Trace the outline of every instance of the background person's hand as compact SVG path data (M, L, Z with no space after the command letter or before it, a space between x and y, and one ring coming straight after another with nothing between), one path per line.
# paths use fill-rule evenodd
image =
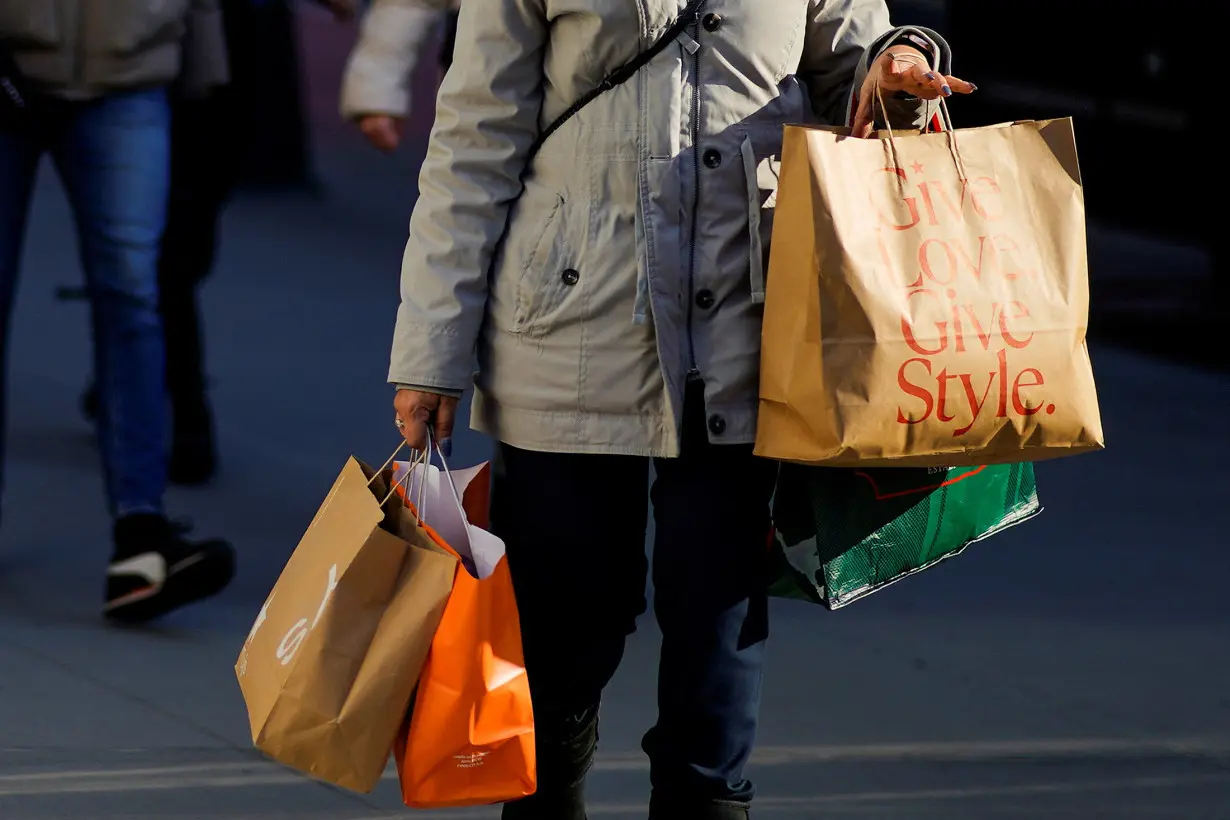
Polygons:
M360 130L372 145L386 153L391 153L396 150L400 143L402 135L402 121L388 114L373 114L360 117L357 124Z
M954 93L969 94L976 90L976 86L957 77L933 72L926 57L918 50L898 45L882 54L873 64L858 93L857 107L852 130L854 136L865 138L870 136L874 127L875 113L879 104L876 98L877 88L886 99L897 92L905 92L921 99L930 100L950 96Z
M402 423L401 432L409 446L421 452L427 445L427 425L432 425L434 434L439 441L441 451L446 457L451 455L451 441L459 400L455 397L420 391L403 389L397 391L394 402L397 419Z

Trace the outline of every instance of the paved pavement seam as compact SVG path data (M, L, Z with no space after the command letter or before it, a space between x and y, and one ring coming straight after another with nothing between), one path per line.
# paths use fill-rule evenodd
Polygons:
M249 768L263 762L277 766L251 747L237 744L224 735L152 700L125 689L46 653L10 639L3 642L7 648L72 676L98 689L115 695L169 720L178 723L220 743L228 749L252 756L252 763L247 764ZM365 810L380 811L379 807L363 795L342 789L307 776L289 768L278 766L285 773L284 777L330 791L363 806ZM66 773L56 773L52 775L57 779L56 792L69 793L73 791L70 784L64 782ZM20 775L0 776L0 784L12 778L19 781L30 776ZM246 778L229 779L226 785L244 785ZM0 785L0 796L24 793L5 789ZM164 786L161 788L183 788L179 786Z

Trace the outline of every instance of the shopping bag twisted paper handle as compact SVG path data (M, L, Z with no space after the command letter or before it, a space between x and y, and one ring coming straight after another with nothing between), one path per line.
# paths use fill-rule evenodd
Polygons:
M381 508L391 499L400 485L410 477L418 466L429 458L431 450L416 451L415 458L404 476L392 484L388 493L381 502ZM406 445L404 439L383 464L368 481L369 488L376 478L392 465L397 456ZM420 491L425 487L425 482L420 482ZM416 507L416 510L421 510L421 507Z
M968 179L965 163L960 153L955 130L946 101L940 97L939 104L942 119L944 124L948 147L959 175L959 179L963 181ZM888 146L893 167L901 167L896 141L896 135L892 128L880 85L877 81L874 87L876 98L884 118L885 128L888 133ZM931 127L929 118L923 133L928 133ZM904 179L898 177L900 186L906 185Z
M464 512L461 497L443 451L430 423L427 427L427 446L421 451L416 450L414 459L409 465L403 476L392 484L388 493L381 503L382 507L391 499L401 485L409 494L409 488L405 484L419 467L427 467L431 462L433 452L438 455L452 495L458 506ZM414 499L404 499L413 509L419 522L425 522L425 506L427 482L425 478L418 485L418 497ZM369 481L368 486L392 464L406 444L403 440Z
M945 130L950 153L954 160L960 178L963 182L968 179L965 164L960 154L957 142L956 132L946 100L941 96L938 101L940 114ZM889 137L890 160L894 167L901 167L894 133L878 79L874 86L875 100L879 105ZM937 43L922 31L914 30L915 34L926 39L930 45L934 57L930 67L932 71L938 71L940 49ZM931 126L931 118L927 117L922 133L929 133ZM904 186L905 182L899 177L899 185Z
M428 446L425 451L428 464L430 460L430 453L433 448L438 455L450 489L459 510L462 514L463 519L467 519L462 499L447 463L447 459L431 426L427 425Z

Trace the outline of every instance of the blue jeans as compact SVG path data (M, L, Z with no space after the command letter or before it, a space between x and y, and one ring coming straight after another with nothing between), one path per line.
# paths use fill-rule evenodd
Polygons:
M167 470L164 345L158 308L157 261L167 206L169 174L169 108L165 89L116 94L58 109L29 133L0 131L0 381L6 383L7 346L25 223L40 155L49 153L63 182L75 216L80 254L91 301L95 364L101 406L98 435L111 514L161 513ZM5 408L0 400L0 431L5 425Z

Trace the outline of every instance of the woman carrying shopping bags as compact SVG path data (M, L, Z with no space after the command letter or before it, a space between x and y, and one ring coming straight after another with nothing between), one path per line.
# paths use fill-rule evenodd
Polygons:
M461 393L474 380L473 426L498 440L491 529L504 540L521 615L525 657L534 703L539 774L537 795L504 807L505 820L578 820L585 817L583 782L596 748L599 699L645 606L647 513L651 493L655 519L654 610L663 635L657 723L643 740L651 761L653 820L722 820L747 817L754 788L744 775L757 724L767 617L763 565L775 466L753 457L764 264L771 228L776 161L785 122L850 122L859 136L872 129L871 91L878 83L894 128L919 128L931 118L938 97L973 91L972 85L930 67L950 62L943 41L928 30L892 28L883 0L494 0L462 4L454 64L444 82L405 254L390 373L399 425L412 446L423 447L428 422L447 440Z

